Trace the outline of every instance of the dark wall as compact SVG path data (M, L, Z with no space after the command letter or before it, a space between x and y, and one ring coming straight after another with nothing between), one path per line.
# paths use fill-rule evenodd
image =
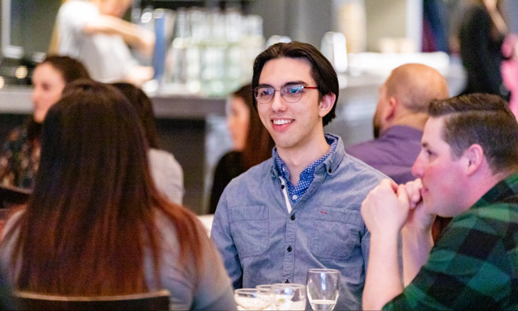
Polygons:
M51 37L56 15L61 4L61 0L11 0L11 12L10 16L11 22L11 45L20 46L24 49L24 57L28 58L32 58L34 52L46 53L47 52Z

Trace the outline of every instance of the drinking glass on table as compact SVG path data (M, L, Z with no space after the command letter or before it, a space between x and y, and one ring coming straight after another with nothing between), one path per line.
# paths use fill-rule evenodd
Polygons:
M263 289L269 291L270 291L272 286L271 284L260 284L262 285L258 285L255 287L259 289Z
M306 302L306 286L302 284L286 283L278 283L271 286L271 293L273 297L273 301L271 305L271 310L305 310Z
M340 277L340 271L333 269L310 269L307 274L307 291L308 299L313 310L333 310L336 304L339 295Z
M271 298L270 291L265 289L253 288L244 288L240 289L236 289L234 292L234 297L236 302L239 306L246 310L262 310L270 306L271 302Z

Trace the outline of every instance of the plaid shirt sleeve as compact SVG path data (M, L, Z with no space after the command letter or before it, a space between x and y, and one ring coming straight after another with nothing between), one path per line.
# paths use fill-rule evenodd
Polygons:
M468 211L454 219L431 252L429 260L411 283L404 289L403 293L385 305L383 309L390 310L407 310L470 309L474 310L487 309L518 309L518 198L516 194L518 179L516 174L513 179L499 183Z

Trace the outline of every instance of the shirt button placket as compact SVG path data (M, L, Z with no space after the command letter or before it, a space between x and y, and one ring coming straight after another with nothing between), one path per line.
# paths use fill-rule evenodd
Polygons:
M283 278L286 280L293 280L294 274L295 249L296 243L296 238L297 222L295 221L296 217L294 213L287 218L286 223L285 247L284 257L283 274Z

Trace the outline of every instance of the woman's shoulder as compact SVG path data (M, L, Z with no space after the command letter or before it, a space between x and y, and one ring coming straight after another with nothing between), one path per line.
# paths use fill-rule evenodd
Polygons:
M150 148L148 152L149 159L151 163L173 163L174 165L178 164L179 165L178 161L176 160L173 154L167 151L159 149Z
M96 6L88 1L78 0L68 0L61 6L58 12L57 19L60 25L60 29L63 30L63 27L70 27L74 25L78 27L89 21L94 18L98 17L100 13Z
M6 138L6 142L11 143L13 143L19 141L23 141L27 140L27 131L26 127L19 127L15 128L9 132Z
M97 10L94 4L93 5L90 1L84 0L69 0L64 2L61 6L59 10L59 12L68 13L73 13L80 12L80 10L89 10L87 11Z
M19 127L14 129L8 134L2 147L1 152L2 157L10 157L20 153L26 152L33 149L34 142L29 139L28 134L26 127Z
M13 214L9 216L5 224L1 230L0 259L0 265L2 269L7 269L10 265L11 254L14 250L14 246L19 235L19 227L15 225L18 223L24 212L24 210L16 210Z
M221 157L217 164L216 170L221 170L225 172L229 172L229 173L233 178L244 172L243 153L239 151L229 151Z

